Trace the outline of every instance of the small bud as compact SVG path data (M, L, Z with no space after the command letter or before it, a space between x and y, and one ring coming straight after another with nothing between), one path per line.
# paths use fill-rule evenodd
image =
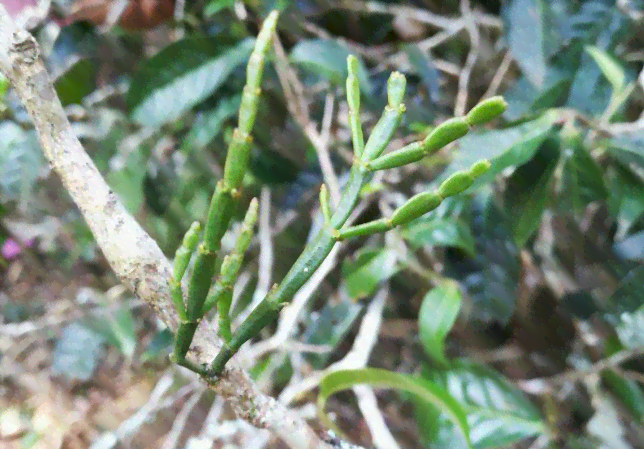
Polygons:
M439 206L442 201L442 198L434 192L423 192L412 197L402 206L395 211L394 212L390 220L392 226L396 226L405 224L427 213Z
M442 148L446 145L458 139L468 133L469 129L468 123L462 118L453 118L444 122L436 128L424 139L423 143L426 154L430 154Z
M487 160L481 160L476 163L470 168L469 172L470 178L471 176L474 180L475 179L480 176L487 172L491 166L490 162Z
M244 219L243 224L246 227L253 228L258 218L258 212L259 206L257 198L253 198L250 203L249 207Z
M405 92L406 85L406 81L405 76L398 72L393 72L389 78L387 85L388 105L392 108L398 108L401 104L403 100Z
M320 206L323 218L325 225L329 226L331 219L331 209L329 196L328 191L325 184L322 184L319 196Z
M347 100L350 110L355 113L359 112L360 106L360 97L358 77L358 61L356 57L352 55L347 57L348 75L346 83L347 95Z
M472 126L483 124L501 115L507 109L507 104L502 96L496 96L483 101L474 107L466 116L466 121Z
M459 171L452 175L439 186L438 193L442 198L446 198L457 194L462 192L470 187L473 183L474 179L470 176L469 171Z

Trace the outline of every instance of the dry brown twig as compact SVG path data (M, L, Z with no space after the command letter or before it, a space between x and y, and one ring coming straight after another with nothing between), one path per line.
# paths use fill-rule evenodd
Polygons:
M125 209L117 196L108 186L72 130L41 58L38 44L28 31L18 29L4 7L0 4L0 69L10 82L30 115L38 135L43 153L83 215L103 253L120 280L136 295L147 302L171 331L177 331L179 320L172 303L168 281L171 271L170 264L156 243ZM220 379L208 387L225 398L236 414L257 427L271 430L291 447L299 449L332 449L332 445L326 442L302 419L291 412L281 403L259 391L246 372L233 361L223 373ZM208 363L215 357L221 343L212 326L200 326L194 339L191 354L198 363Z

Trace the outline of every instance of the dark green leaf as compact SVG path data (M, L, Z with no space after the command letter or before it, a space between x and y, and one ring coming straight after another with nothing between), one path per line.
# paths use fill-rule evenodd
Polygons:
M505 208L510 212L513 238L518 247L523 247L527 241L537 228L548 201L549 195L548 188L556 167L558 158L558 146L556 141L552 139L545 142L543 146L531 161L523 165L516 170L508 181L504 197Z
M128 109L133 119L143 126L159 126L174 120L191 108L207 98L221 86L235 69L246 61L254 45L254 38L246 38L231 48L222 49L215 40L200 38L187 38L169 46L150 59L132 81L126 101Z
M52 355L53 360L52 369L53 375L63 375L72 380L78 380L85 381L90 378L96 366L101 350L101 346L103 339L101 336L77 323L72 323L64 328L60 339L56 343Z
M302 40L291 50L290 57L292 62L336 84L343 85L348 74L347 67L347 58L351 53L343 46L334 40L312 39L310 40ZM365 95L371 93L373 89L369 80L368 73L361 60L358 57L358 78L361 90Z
M63 106L74 104L79 104L83 98L95 90L95 79L97 70L94 62L88 59L81 59L69 68L66 72L56 79L55 84L55 88Z
M458 362L453 369L430 371L425 369L422 376L446 389L450 396L456 400L466 412L473 447L479 449L495 447L505 447L522 440L543 433L546 429L539 412L524 396L521 391L512 387L500 376L491 370L466 362ZM454 428L452 422L442 412L430 427L421 429L424 439L435 449L452 449L460 447L457 441L453 438Z
M392 250L362 248L351 260L346 260L342 266L342 274L350 297L354 299L359 299L367 297L373 293L380 283L388 279L398 271L397 260L397 254Z
M505 11L505 15L508 22L508 29L507 38L512 54L527 78L536 86L542 86L546 75L547 63L544 47L544 0L512 0Z
M512 239L509 220L502 210L497 204L493 195L486 191L470 200L466 209L471 215L469 224L476 243L475 257L468 256L462 252L450 251L445 252L445 275L458 281L467 291L468 296L472 299L472 309L468 315L470 319L485 323L496 321L505 326L513 313L516 301L515 289L519 278L518 250Z
M455 439L462 439L464 435L468 447L470 447L470 433L466 420L465 412L461 405L450 396L443 387L439 387L430 381L381 369L369 368L335 371L324 376L319 383L318 413L322 421L330 428L338 430L324 413L324 407L327 399L336 392L350 388L356 385L364 384L380 388L392 388L413 394L426 404L432 404L443 412L451 422L455 423L461 436L454 436Z
M419 333L420 341L424 348L427 355L442 365L446 367L449 363L444 354L444 340L451 329L458 315L461 305L461 298L457 283L452 282L448 282L438 287L431 290L424 296L420 309L418 319Z

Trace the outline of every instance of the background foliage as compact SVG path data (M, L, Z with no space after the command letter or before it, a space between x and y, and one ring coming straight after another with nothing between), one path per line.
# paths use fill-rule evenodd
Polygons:
M407 76L406 113L392 149L422 137L447 118L464 113L481 99L501 93L510 105L502 118L417 164L376 175L363 193L355 224L388 215L414 193L432 188L453 173L487 157L492 168L468 190L403 228L343 244L322 269L326 276L294 300L295 307L242 352L263 389L315 417L307 406L319 399L353 441L385 448L460 448L466 443L454 422L466 422L472 447L644 448L643 418L644 272L644 140L642 66L642 2L598 0L417 1L206 1L187 2L177 21L167 1L154 2L153 13L110 26L79 2L56 1L33 22L59 95L85 148L126 205L171 257L191 222L204 216L232 134L247 62L261 20L271 8L283 9L278 28L295 90L285 93L273 57L265 71L260 110L253 135L252 170L245 178L244 203L260 197L260 225L235 288L233 315L238 316L285 273L321 222L316 196L323 177L320 148L328 151L333 170L343 182L351 160L344 86L347 55L358 56L364 132L366 136L386 103L385 81L394 69ZM0 81L0 228L2 283L0 436L22 447L116 447L130 443L139 447L279 447L280 443L236 420L192 378L166 361L172 338L149 311L119 287L74 207L45 165L34 134L12 91ZM357 396L342 391L361 381L391 388L377 391L377 407L368 403L370 390L353 388ZM436 407L436 389L449 392ZM233 245L233 232L223 243Z

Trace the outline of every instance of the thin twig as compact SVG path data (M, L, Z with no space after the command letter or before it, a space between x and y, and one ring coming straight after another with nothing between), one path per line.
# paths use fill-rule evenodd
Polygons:
M202 397L204 390L203 388L199 388L185 404L175 418L171 429L164 440L162 449L174 449L176 446L187 421L192 411Z
M461 0L460 6L470 38L471 46L464 66L459 77L458 88L458 92L456 97L455 114L458 117L464 115L467 107L468 93L470 75L478 57L479 47L479 34L477 26L472 16L469 0Z
M508 50L505 54L503 59L490 83L489 87L485 93L482 98L485 99L494 96L497 92L513 60L511 52Z
M270 219L271 203L271 191L269 187L264 186L261 190L259 225L259 234L260 248L258 268L258 282L253 297L253 302L249 309L254 308L268 292L271 285L274 257L274 253Z

